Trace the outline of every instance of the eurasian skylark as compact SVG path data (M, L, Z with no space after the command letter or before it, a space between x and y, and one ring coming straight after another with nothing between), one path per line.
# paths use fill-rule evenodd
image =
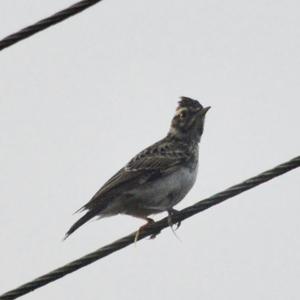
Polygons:
M166 211L167 211L170 217L174 211L173 207L185 197L194 184L197 176L198 162L198 146L203 132L205 116L210 107L204 108L198 101L182 96L173 118L170 129L166 137L142 151L132 159L110 179L105 184L93 197L89 202L82 207L79 211L87 211L69 230L66 234L67 237L89 220L95 217L103 217L124 214L144 219L148 223L154 221L147 216Z

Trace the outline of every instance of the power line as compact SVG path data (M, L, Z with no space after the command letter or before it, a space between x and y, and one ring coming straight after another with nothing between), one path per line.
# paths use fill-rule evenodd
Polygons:
M133 243L135 238L136 233L135 232L97 250L50 272L0 296L0 300L8 300L15 299L32 291L58 279L96 261L117 251ZM300 156L293 159L264 172L256 176L242 182L199 202L176 213L172 218L173 224L184 220L198 213L224 201L241 193L283 174L300 166ZM161 230L169 226L168 223L168 218L165 218L148 226L139 234L138 241L154 234L158 234Z
M79 2L78 2L71 6L37 22L34 24L24 28L17 32L6 37L0 41L0 51L14 44L35 34L51 26L63 21L68 18L79 13L84 10L103 0L84 0Z

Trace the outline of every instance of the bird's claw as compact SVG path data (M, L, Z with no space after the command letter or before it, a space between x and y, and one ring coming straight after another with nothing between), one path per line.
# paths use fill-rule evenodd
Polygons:
M141 232L142 231L148 226L154 223L154 220L150 218L147 218L147 223L139 228L137 231L135 235L134 242L136 243L138 240L139 236ZM160 232L156 233L155 233L151 235L150 234L150 239L154 239Z
M181 225L181 221L178 221L178 222L174 224L172 218L173 215L178 212L178 211L174 209L170 209L169 211L168 209L168 223L169 225L172 229L173 231L173 227L175 224L175 227L176 225L175 230L179 230L178 229Z
M159 235L161 231L158 232L154 234L150 235L149 239L154 239L158 236L156 235Z

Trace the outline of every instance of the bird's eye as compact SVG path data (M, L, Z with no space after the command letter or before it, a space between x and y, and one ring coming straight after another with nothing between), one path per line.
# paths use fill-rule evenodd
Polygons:
M179 115L180 119L182 120L186 118L187 114L187 112L186 111L182 111Z

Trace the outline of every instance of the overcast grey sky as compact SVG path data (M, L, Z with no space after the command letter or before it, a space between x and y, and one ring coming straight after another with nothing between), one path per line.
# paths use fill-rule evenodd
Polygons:
M181 95L193 97L212 107L207 116L205 132L201 143L199 176L194 188L177 208L181 208L300 154L299 130L300 126L300 6L299 1L273 1L167 0L153 1L131 0L106 0L81 14L30 38L0 53L0 165L0 254L0 294L137 229L144 222L127 216L120 216L89 223L63 243L61 238L77 217L71 214L88 201L102 184L140 150L164 136ZM182 242L176 240L170 230L164 231L157 239L142 241L56 282L27 295L23 299L132 299L206 299L210 300L241 299L299 299L300 256L299 181L300 170L296 170L185 221L178 232ZM65 0L37 1L0 0L0 37L5 36L73 3Z

